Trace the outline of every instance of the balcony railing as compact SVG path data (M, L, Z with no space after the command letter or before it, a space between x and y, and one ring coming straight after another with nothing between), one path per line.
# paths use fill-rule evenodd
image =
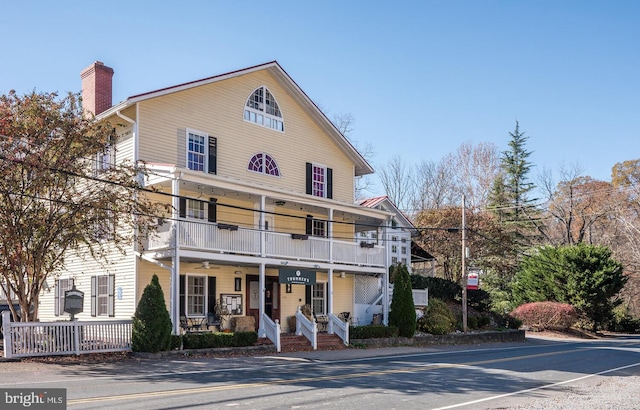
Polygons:
M185 249L256 256L261 255L261 240L264 240L264 255L268 257L329 263L329 262L352 265L371 266L384 266L384 251L382 246L376 246L369 248L362 248L358 242L339 241L303 235L294 235L269 231L262 231L229 225L201 222L185 221L178 221L178 244L181 249ZM165 250L174 248L174 233L172 224L168 223L160 227L156 235L148 241L148 249L154 251ZM331 262L331 247L333 247L333 257Z

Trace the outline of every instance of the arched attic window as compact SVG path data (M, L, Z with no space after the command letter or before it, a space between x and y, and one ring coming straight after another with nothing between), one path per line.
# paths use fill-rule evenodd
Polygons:
M275 99L266 87L263 86L256 89L247 100L244 112L244 120L255 123L262 126L283 132L284 130L284 125L281 112Z
M279 169L275 160L269 155L265 153L258 153L253 156L250 160L248 166L248 170L250 171L264 174L279 177L280 175Z

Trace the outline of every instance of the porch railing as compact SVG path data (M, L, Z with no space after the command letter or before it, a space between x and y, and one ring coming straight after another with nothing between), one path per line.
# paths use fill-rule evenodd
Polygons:
M342 339L344 344L348 346L349 340L349 331L350 327L348 322L343 321L335 314L331 313L330 315L329 313L328 333L333 333Z
M49 322L10 322L10 311L2 311L4 344L4 357L9 358L41 356L112 352L123 351L131 351L132 320L119 320L99 322L87 321Z
M333 263L368 266L384 266L384 246L362 247L358 242L342 241L303 235L297 236L289 234L269 231L264 231L265 255L269 257L330 263L331 247L333 247ZM262 232L257 230L221 224L180 220L178 224L178 244L181 248L207 251L232 253L246 255L260 255ZM167 223L160 227L157 233L149 239L148 250L170 249L174 246L172 224Z
M273 321L269 316L263 313L262 318L264 325L265 333L267 338L271 340L274 344L277 352L281 352L281 337L280 339L281 331L281 326L278 320Z
M299 306L295 315L296 319L296 335L304 335L311 343L313 350L317 350L317 335L318 331L316 322L309 319L301 312L301 308Z

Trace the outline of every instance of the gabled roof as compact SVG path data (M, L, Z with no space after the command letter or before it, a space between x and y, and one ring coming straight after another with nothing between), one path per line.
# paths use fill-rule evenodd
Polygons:
M411 250L412 262L426 262L430 261L435 260L435 257L425 250L418 244L414 241L411 241Z
M397 207L389 198L388 196L379 196L361 200L358 202L361 206L370 208L383 209L395 213L397 217L400 221L403 227L415 231L415 227L406 215L401 211Z
M131 96L122 102L101 113L97 118L104 118L114 114L139 102L150 99L193 88L217 82L244 75L261 70L267 70L306 111L316 122L333 140L342 150L345 154L355 165L355 176L370 174L374 172L373 168L309 97L304 92L276 61L266 63L206 78Z

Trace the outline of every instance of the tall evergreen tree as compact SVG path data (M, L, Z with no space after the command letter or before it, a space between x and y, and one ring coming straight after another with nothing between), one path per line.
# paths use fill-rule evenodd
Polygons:
M398 264L393 267L393 280L394 288L389 315L389 325L398 327L399 336L408 337L413 337L416 329L416 318L415 305L413 299L411 280L409 273L406 266L402 264Z
M498 221L501 243L506 251L497 257L493 258L486 270L487 274L485 284L494 301L494 307L503 312L510 303L511 295L511 282L517 270L523 251L535 242L536 234L536 224L539 212L534 205L535 199L530 199L531 192L535 189L535 185L528 180L529 173L532 167L530 160L531 151L526 150L525 145L528 139L524 132L520 131L519 124L516 120L515 128L510 134L509 149L502 152L500 163L500 173L495 179L489 197L489 207Z
M503 224L512 232L515 243L521 246L527 246L531 244L538 212L534 204L535 200L529 197L535 186L528 178L532 165L528 158L532 153L524 148L529 137L520 131L517 120L514 131L509 133L511 139L508 144L510 149L502 152L500 167L501 175L495 180L490 197L490 205Z

